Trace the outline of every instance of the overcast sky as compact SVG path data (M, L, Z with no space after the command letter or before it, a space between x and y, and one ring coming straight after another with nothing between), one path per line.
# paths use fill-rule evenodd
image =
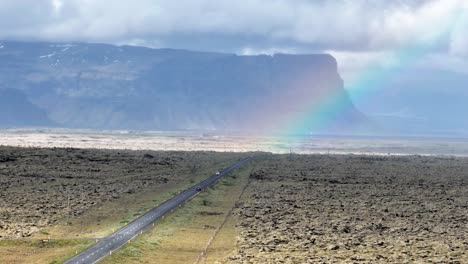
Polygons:
M164 47L252 54L281 52L296 53L329 52L337 58L345 79L351 79L370 66L391 64L403 49L418 48L427 50L420 60L422 66L468 73L468 25L466 17L468 1L464 0L273 0L19 0L0 0L0 39L63 41L77 41L140 45L151 47Z

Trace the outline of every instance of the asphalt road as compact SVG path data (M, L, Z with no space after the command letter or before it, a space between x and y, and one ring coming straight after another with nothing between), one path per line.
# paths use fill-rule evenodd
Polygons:
M64 264L73 264L96 263L108 256L130 241L132 239L139 235L146 229L152 226L153 223L161 219L175 210L181 205L205 189L209 187L231 172L246 164L252 158L248 158L238 162L230 167L194 186L188 189L145 214L113 234L100 240L97 244L66 262Z

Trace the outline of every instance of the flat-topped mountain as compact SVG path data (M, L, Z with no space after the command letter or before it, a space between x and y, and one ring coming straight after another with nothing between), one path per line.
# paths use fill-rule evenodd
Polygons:
M2 41L0 45L0 90L4 91L13 89L23 95L30 107L37 108L40 118L33 118L37 122L31 122L21 113L26 104L11 104L4 114L19 122L0 123L0 126L49 126L53 124L60 127L79 128L155 130L184 129L248 130L269 129L281 129L270 124L278 124L296 115L307 114L308 109L317 105L328 96L338 96L347 109L346 116L338 116L332 129L347 129L350 124L364 121L365 117L355 109L343 88L343 82L338 74L336 61L332 56L324 54L310 55L288 55L284 54L251 56L166 49L154 49L130 46L116 46L103 44L22 42ZM4 97L12 92L2 92Z

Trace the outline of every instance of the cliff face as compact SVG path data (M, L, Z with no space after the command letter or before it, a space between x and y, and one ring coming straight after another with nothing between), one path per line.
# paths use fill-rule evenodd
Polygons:
M75 44L0 42L0 90L17 89L24 93L28 101L44 111L50 121L62 127L82 128L129 129L204 129L237 130L276 129L272 125L297 114L303 113L331 94L339 95L348 109L347 116L338 117L337 128L348 122L361 121L365 118L356 110L347 96L337 70L336 61L329 55L238 56L230 54L209 53L96 44Z

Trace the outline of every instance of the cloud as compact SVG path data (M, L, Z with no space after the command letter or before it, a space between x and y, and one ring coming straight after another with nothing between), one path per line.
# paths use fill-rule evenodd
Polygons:
M24 0L20 1L0 0L1 19L0 30L0 38L92 41L118 43L138 39L162 43L167 39L185 36L235 36L248 40L261 38L273 44L287 42L291 45L312 45L319 48L342 50L378 50L397 47L417 38L424 39L434 31L433 27L446 17L451 18L453 12L464 2L460 0L396 1L376 0L375 1L357 0L310 1L306 0L246 0L242 1L222 0L95 0Z
M450 54L458 56L468 56L468 12L463 12L455 25L451 34L450 39ZM465 7L465 11L468 10L468 2Z
M364 52L354 52L344 51L328 50L325 52L330 54L337 59L338 63L338 69L342 77L348 82L354 82L359 78L361 73L367 71L371 67L380 67L384 68L391 58L391 54L387 52L374 51Z
M402 50L418 46L437 56L425 60L430 66L466 72L463 60L468 54L468 3L464 0L313 0L176 0L24 0L18 1L0 0L0 39L97 42L146 46L156 48L164 47L226 52L232 52L244 55L283 53L307 53L328 52L336 57L344 80L351 80L370 67L384 67L392 63L392 58Z
M272 55L280 53L287 54L296 54L301 53L298 49L292 48L272 48L260 49L248 47L245 47L240 50L239 55L243 55L248 56L263 54L261 55Z
M426 69L437 71L445 71L457 73L464 75L468 75L468 61L465 57L461 57L456 55L441 53L432 53L434 54L429 54L419 62L416 66L421 70L428 70Z

